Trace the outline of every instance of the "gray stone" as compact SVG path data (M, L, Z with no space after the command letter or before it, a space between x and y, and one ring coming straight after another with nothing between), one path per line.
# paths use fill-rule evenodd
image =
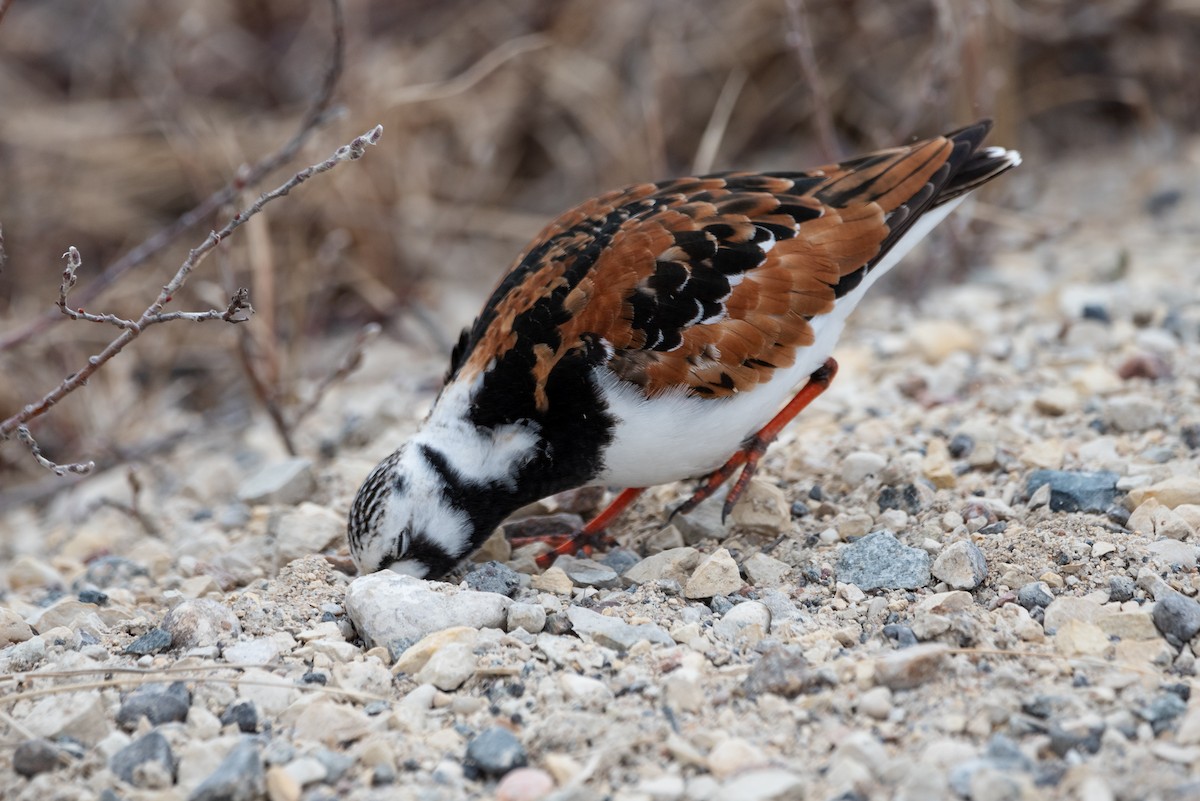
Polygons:
M1050 509L1057 512L1073 512L1078 511L1102 513L1113 504L1117 494L1117 482L1119 477L1116 473L1050 470L1035 470L1028 477L1025 489L1026 497L1031 496L1042 485L1050 485Z
M1026 609L1032 611L1036 608L1045 608L1054 601L1054 596L1045 581L1038 581L1025 584L1017 592L1017 602Z
M1174 591L1164 594L1156 600L1152 614L1154 624L1167 640L1178 647L1194 638L1200 631L1200 603Z
M790 565L758 551L743 561L742 567L752 585L761 588L774 588L780 586L792 569Z
M876 589L914 589L925 586L930 581L930 557L925 551L907 546L899 542L891 532L882 530L870 534L844 547L838 559L836 571L838 580L845 583L854 584L864 591Z
M545 627L547 616L545 609L540 604L514 603L508 609L507 627L510 632L520 628L532 634L540 633Z
M1105 404L1102 414L1105 423L1119 431L1126 432L1139 432L1157 427L1162 424L1163 413L1161 407L1151 399L1136 395L1125 397L1115 398Z
M262 797L266 791L263 757L257 744L252 739L242 739L228 754L213 773L206 778L188 795L188 801L253 801Z
M258 717L257 708L253 701L245 700L238 700L229 704L220 717L221 726L235 725L241 733L255 733L258 728Z
M44 738L38 738L21 741L14 750L12 758L12 768L17 774L27 778L57 769L64 764L62 760L63 753L55 744Z
M1135 584L1133 579L1128 576L1115 576L1110 579L1110 586L1109 595L1110 601L1123 602L1128 601L1133 599L1135 592Z
M1200 549L1193 545L1172 539L1162 539L1150 543L1147 548L1151 561L1164 568L1179 566L1190 570L1197 566L1200 555Z
M570 556L561 556L555 562L556 566L563 570L576 586L589 586L601 588L617 588L620 584L618 574L613 568L590 559L583 559Z
M191 694L183 682L174 682L168 685L162 684L150 684L139 687L125 696L117 713L116 718L117 723L128 731L133 731L144 716L152 725L170 722L182 722L186 721L191 703Z
M168 741L160 732L154 730L132 742L114 754L109 761L109 767L122 781L137 786L143 786L154 783L150 777L155 768L170 778L173 783L176 773L176 761Z
M714 495L687 514L676 515L670 520L679 530L688 545L693 545L708 539L723 540L729 535L731 523L723 519L723 506L727 491L724 487Z
M637 552L624 548L617 548L604 555L601 560L602 564L614 570L618 575L623 574L630 568L637 564L641 561L641 557Z
M456 626L503 629L508 609L512 602L509 598L496 593L467 590L385 571L355 579L348 588L345 597L346 613L369 647L380 645L390 648L394 658L425 635Z
M744 585L738 566L726 548L719 548L700 562L684 585L684 596L690 599L712 598L717 595L728 595L741 589Z
M271 529L274 536L274 550L277 565L281 567L296 559L323 551L338 541L344 542L346 523L344 516L317 504L305 501L294 508L285 510L274 519Z
M572 606L567 609L567 615L575 632L584 639L620 651L627 650L637 643L644 640L665 645L674 645L674 641L666 631L654 624L632 625L616 617L609 617L579 606Z
M746 601L736 605L721 617L713 626L713 633L716 637L731 643L753 644L763 639L770 629L771 613L765 605L756 601Z
M848 455L843 459L840 472L842 480L852 487L857 487L870 477L876 476L887 466L887 459L883 456L869 451L858 451Z
M123 650L127 654L142 656L163 652L171 647L172 639L171 633L160 627L154 627L137 638Z
M742 686L742 692L751 698L764 693L770 693L787 698L818 691L836 682L834 673L812 669L797 648L777 646L767 650L759 660L753 664Z
M524 747L514 734L507 729L498 726L494 726L483 731L469 742L466 750L465 765L489 776L501 776L515 768L521 767L527 764L528 758Z
M264 466L241 483L238 494L239 500L250 505L269 504L294 505L311 498L317 489L316 480L311 459L295 457Z
M956 589L971 590L981 585L987 575L986 559L981 549L969 540L958 540L942 550L934 562L931 571L934 577Z
M510 568L496 561L489 561L474 568L464 577L469 588L474 591L494 593L509 597L513 595L520 586L520 577L518 573Z
M943 658L949 650L946 646L939 644L922 644L894 651L878 659L875 666L875 682L892 690L911 689L925 683L937 675Z
M624 577L637 584L648 583L665 579L674 580L682 586L687 582L692 572L700 560L700 553L693 547L680 547L659 552L648 557L630 568L624 573Z
M224 643L236 641L241 632L240 622L231 609L215 601L204 599L194 599L182 602L168 612L164 618L162 628L171 634L173 648L184 649L218 646Z

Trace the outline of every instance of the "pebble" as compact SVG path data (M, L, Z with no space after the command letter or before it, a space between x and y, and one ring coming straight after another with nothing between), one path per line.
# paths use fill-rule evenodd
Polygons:
M160 653L169 649L172 642L172 633L160 627L153 627L138 637L124 649L125 653L139 656Z
M1017 602L1027 610L1032 611L1037 608L1044 608L1050 605L1054 600L1054 596L1046 582L1042 581L1028 582L1020 587L1017 593Z
M1200 631L1200 604L1173 590L1156 599L1152 614L1154 624L1168 642L1177 647L1192 640Z
M488 776L501 776L516 768L524 767L529 761L524 747L514 734L506 728L494 726L485 730L476 736L468 743L464 763L468 767Z
M1150 611L1132 611L1103 615L1097 619L1097 624L1102 631L1110 637L1116 637L1122 640L1153 640L1159 636Z
M167 739L158 730L152 730L115 753L109 760L109 768L123 781L134 786L150 789L160 789L173 783L176 775L176 760Z
M162 623L162 628L170 633L172 647L183 650L215 646L235 641L241 633L241 625L236 615L227 607L216 601L204 599L193 599L184 601L168 611Z
M668 632L657 625L648 623L636 625L627 623L619 618L607 616L579 606L570 606L566 613L575 632L582 638L600 645L620 651L626 651L642 641L666 645L674 645L674 641Z
M539 604L521 603L514 603L509 607L507 619L507 630L511 632L517 629L523 629L531 634L538 634L545 628L547 616L545 608Z
M260 666L269 664L277 660L280 654L279 645L272 639L265 636L230 644L222 650L222 656L225 661L231 664Z
M591 559L562 556L555 561L555 566L561 568L575 586L589 586L601 588L613 588L621 586L618 574L613 568Z
M303 789L299 783L287 773L285 769L278 765L273 765L265 772L265 787L268 801L300 801Z
M354 742L367 734L372 728L369 717L359 708L322 697L305 696L294 703L284 714L285 720L295 714L292 732L293 738L298 741L331 746Z
M577 514L569 513L558 513L554 514L530 516L504 523L501 528L505 538L509 540L516 538L535 538L559 536L581 530L584 524L582 517Z
M603 565L613 570L619 575L623 574L631 567L641 561L641 555L633 550L618 547L611 550L605 554L602 560Z
M281 567L296 559L319 553L344 538L346 527L345 517L328 508L305 500L294 508L286 509L274 519L271 529L274 536L274 553L277 566Z
M893 708L891 689L885 686L875 686L861 694L857 703L857 710L876 720L887 720Z
M396 658L392 670L394 674L417 674L438 651L452 644L461 644L472 650L479 638L479 631L471 627L457 626L429 634L408 648Z
M791 565L760 552L756 552L743 562L742 567L752 585L759 588L776 588L783 585L792 571Z
M1162 408L1154 400L1138 395L1110 399L1103 407L1102 418L1107 425L1118 431L1129 433L1134 433L1149 430L1161 426L1163 422Z
M1098 625L1078 619L1069 619L1056 629L1053 643L1060 654L1069 657L1102 655L1108 648L1110 644L1108 636Z
M427 683L447 692L455 691L474 675L477 665L477 658L470 647L460 642L452 642L435 651L413 678L419 683Z
M721 617L713 626L713 634L718 638L734 644L752 645L762 640L770 629L771 613L765 605L757 601L746 601L736 605Z
M1116 498L1118 474L1110 472L1095 472L1048 470L1034 470L1026 480L1025 495L1030 498L1040 486L1046 485L1050 487L1050 510L1057 512L1074 512L1079 511L1101 513L1111 505Z
M693 571L700 561L700 553L694 548L685 546L666 550L649 556L630 568L624 573L624 577L637 584L650 583L661 580L675 580L682 586L688 581Z
M98 692L81 691L47 696L35 702L22 721L26 730L36 736L53 739L66 735L88 746L94 745L110 733L109 718L103 700Z
M1200 548L1191 544L1172 539L1161 539L1149 544L1146 549L1150 557L1151 562L1162 568L1170 569L1177 566L1189 570L1194 569L1200 559Z
M1057 598L1045 608L1044 627L1048 633L1052 633L1061 627L1069 620L1076 620L1087 623L1095 623L1100 616L1105 613L1103 607L1098 601L1088 598L1064 595Z
M711 497L687 514L676 515L672 521L681 533L687 545L694 545L707 540L723 540L728 536L731 527L729 521L723 519L723 505L727 492L727 484Z
M14 750L12 757L12 768L18 775L28 778L57 769L63 765L62 757L63 753L54 743L44 738L35 738L20 742Z
M388 647L395 656L427 634L455 626L503 629L510 599L500 594L453 588L446 592L438 592L431 587L440 585L387 571L356 578L347 589L344 603L347 614L370 648L377 645Z
M811 668L808 662L795 647L776 646L767 650L758 661L753 664L742 686L742 691L751 698L764 693L770 693L787 698L794 698L801 694L813 692L828 686L834 681L830 674Z
M720 548L701 561L684 584L684 597L691 599L701 599L710 598L716 595L729 595L741 589L744 584L737 565L726 548Z
M578 702L586 706L602 707L614 697L613 693L605 683L597 679L569 672L565 672L560 675L559 682L567 698Z
M685 543L682 533L675 525L671 524L656 531L645 540L642 551L649 556L673 549L683 547Z
M150 684L139 687L126 695L121 704L116 716L116 722L128 731L134 731L142 718L147 719L152 726L170 722L184 722L187 718L191 700L191 694L183 682L174 682L168 685L160 684Z
M188 801L256 801L267 791L262 754L257 744L251 739L246 738L235 745L213 773L203 780L188 796Z
M806 783L801 777L782 768L764 768L741 773L724 782L716 793L705 797L712 799L737 799L737 801L790 801L806 797L804 790ZM699 794L694 794L690 797L700 798Z
M1192 476L1176 476L1151 485L1131 490L1128 495L1128 501L1135 508L1153 498L1166 507L1173 509L1181 505L1193 505L1200 504L1200 478Z
M468 588L473 591L493 593L510 597L520 588L521 582L520 575L510 568L496 561L490 561L479 565L466 574L465 579Z
M278 462L266 465L240 482L238 493L238 500L249 505L269 504L292 505L308 500L316 493L317 487L312 461L306 458L295 457Z
M548 796L555 789L555 782L549 773L540 769L523 767L515 769L507 773L496 786L495 793L496 801L538 801Z
M1122 575L1110 577L1109 586L1109 601L1124 602L1134 599L1136 587L1134 580L1128 576Z
M865 591L876 589L914 589L925 586L930 581L930 557L925 551L907 546L899 542L891 532L881 530L868 535L844 547L839 555L836 568L838 581L853 584Z
M846 456L842 461L840 468L840 477L844 482L852 487L857 487L865 482L869 478L876 476L887 466L887 459L883 456L873 452L863 451L857 451Z
M980 334L974 329L954 320L925 318L915 321L908 326L907 334L911 343L921 357L931 364L937 365L955 352L975 353L978 349L980 342Z
M1195 529L1184 518L1153 496L1142 502L1130 515L1125 526L1130 530L1147 536L1183 540L1195 537Z
M769 760L765 753L755 745L740 737L729 737L716 744L706 758L706 767L716 778L725 778L747 770L766 766Z
M574 586L568 575L555 564L542 573L531 577L531 587L536 590L553 593L557 595L569 596L573 590Z
M257 709L253 701L239 700L230 703L221 715L219 721L222 726L234 725L241 733L254 733L258 730L259 720Z
M875 682L892 690L911 689L925 683L936 676L948 649L945 645L933 643L910 646L887 654L876 660L874 674Z
M16 612L4 607L0 607L0 649L13 644L27 641L33 637L33 630Z
M968 540L960 540L951 544L942 551L935 560L931 569L932 575L955 589L970 590L981 585L987 575L987 566L985 556L980 548Z
M746 487L745 491L731 512L729 521L731 525L747 533L768 537L774 537L789 529L791 520L789 503L783 490L771 483L760 479L752 479Z

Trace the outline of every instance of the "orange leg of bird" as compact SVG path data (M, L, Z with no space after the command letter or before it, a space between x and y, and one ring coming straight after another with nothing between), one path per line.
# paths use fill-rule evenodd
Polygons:
M758 432L744 443L742 449L733 454L727 462L708 476L706 480L687 501L673 511L671 516L681 513L686 514L715 493L739 468L743 470L727 495L723 508L722 518L727 517L744 492L757 469L758 463L770 444L797 415L829 387L839 368L834 358L828 358L823 365L811 374L807 383L785 407Z
M545 542L552 545L552 549L536 558L539 566L544 569L552 564L556 557L565 554L575 554L581 551L589 555L594 547L609 547L615 543L604 533L609 524L629 507L645 488L629 488L624 490L599 514L576 533L556 536L512 538L511 543L516 547L533 542Z

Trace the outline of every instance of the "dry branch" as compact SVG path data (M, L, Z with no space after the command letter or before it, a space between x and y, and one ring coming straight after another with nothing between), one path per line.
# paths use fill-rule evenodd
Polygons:
M70 311L66 303L66 294L73 285L81 257L73 247L66 252L68 262L60 289L60 307L67 316L115 325L123 331L99 353L90 357L82 368L69 376L37 402L27 405L19 412L0 422L0 440L7 440L16 432L42 465L59 473L63 471L80 472L81 465L59 466L43 458L25 424L44 414L63 398L83 385L103 365L119 353L148 326L176 319L204 320L221 319L231 323L245 321L241 313L250 309L244 290L235 293L227 309L204 312L163 312L164 308L184 285L191 273L217 245L263 209L266 204L285 196L299 185L345 161L357 160L364 154L367 146L376 144L382 134L382 126L378 126L341 147L328 159L298 172L277 188L263 194L252 204L238 213L220 230L211 232L201 245L193 249L173 277L137 320L127 320L110 315L95 315L78 310Z

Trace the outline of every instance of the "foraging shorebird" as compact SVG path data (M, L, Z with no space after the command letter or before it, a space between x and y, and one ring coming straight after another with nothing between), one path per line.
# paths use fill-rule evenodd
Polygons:
M831 354L847 317L866 291L972 191L1021 162L1015 151L981 145L992 124L984 121L938 137L803 172L730 172L635 185L589 200L550 223L519 256L454 349L443 389L415 436L373 469L355 498L349 517L349 542L355 563L362 574L385 568L420 577L439 578L478 548L504 518L520 507L554 493L589 484L626 488L603 513L562 542L547 558L596 542L608 524L647 486L707 475L695 494L678 511L688 511L741 470L725 501L725 513L736 504L769 444L789 421L828 386L838 368Z

